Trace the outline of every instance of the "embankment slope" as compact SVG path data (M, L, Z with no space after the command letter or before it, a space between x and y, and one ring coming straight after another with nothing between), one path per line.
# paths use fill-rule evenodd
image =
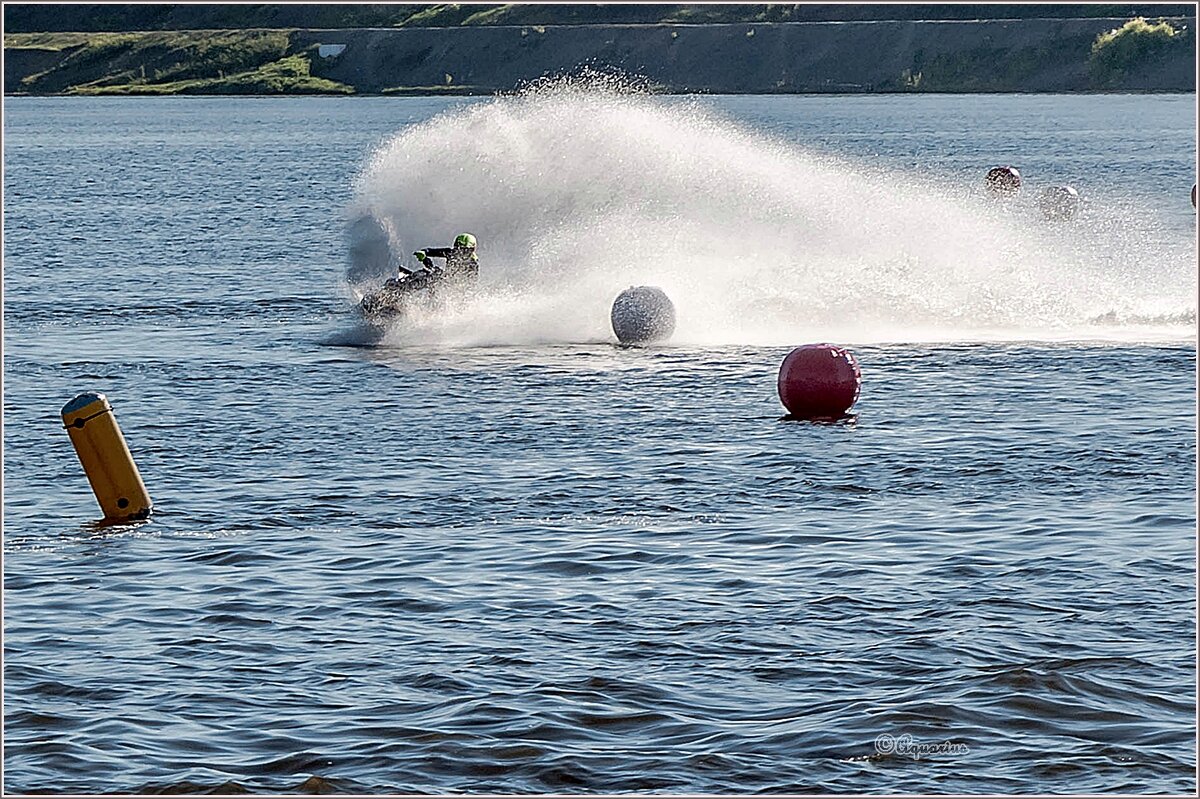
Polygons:
M1099 70L1090 55L1097 36L1124 24L1125 18L964 21L886 21L708 24L493 26L436 28L288 30L287 50L272 57L303 56L313 78L306 87L335 86L358 93L488 93L511 90L538 78L568 74L590 67L641 76L663 90L674 92L764 93L931 91L965 92L1195 91L1196 61L1194 18L1172 19L1180 34L1173 42L1116 69ZM82 58L81 45L55 50L7 35L5 43L5 93L155 92L153 75L168 73L155 62L136 70L136 52L110 51L110 64L121 58L124 77L105 75L105 58ZM196 93L224 93L223 83L214 81L182 89ZM123 46L136 49L138 38L163 34L122 34ZM193 37L223 34L192 32Z

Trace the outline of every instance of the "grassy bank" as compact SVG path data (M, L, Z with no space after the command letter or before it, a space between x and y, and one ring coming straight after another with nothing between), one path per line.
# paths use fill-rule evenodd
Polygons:
M14 87L6 77L6 93L95 95L100 94L350 94L354 88L311 74L316 48L293 50L288 31L207 31L128 33L46 33L5 35L4 43L7 61L41 59L47 67L22 76Z
M14 32L61 31L105 31L390 28L562 25L686 24L906 20L954 20L1162 16L1174 17L1195 15L1195 4L944 4L678 4L625 3L621 4L455 4L110 4L46 5L11 3L5 7L5 29Z
M794 93L833 91L869 92L1194 91L1195 37L1191 19L1147 21L1139 18L1127 22L1114 20L965 23L909 23L717 26L547 27L504 28L481 24L471 27L403 30L320 30L272 29L87 33L22 33L5 35L5 93L45 95L346 94L459 95L508 91L548 75L569 74L586 63L640 76L663 92Z

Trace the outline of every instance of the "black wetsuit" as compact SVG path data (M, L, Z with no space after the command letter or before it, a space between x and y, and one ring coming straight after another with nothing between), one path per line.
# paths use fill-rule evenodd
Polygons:
M473 281L477 279L479 270L478 258L474 250L449 248L429 248L424 250L425 258L422 262L424 266L432 272L443 271L445 277L454 280L463 279ZM446 262L444 267L440 271L433 263L432 258L444 258Z

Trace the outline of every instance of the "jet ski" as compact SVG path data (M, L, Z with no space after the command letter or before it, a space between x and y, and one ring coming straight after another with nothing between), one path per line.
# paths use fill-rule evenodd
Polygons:
M358 307L365 319L372 322L386 322L406 314L417 308L431 307L436 301L439 291L446 283L443 270L425 268L410 270L401 267L399 276L388 280L378 289L361 298Z
M417 252L419 266L409 268L398 264L398 276L387 281L378 289L364 296L357 305L366 322L378 325L386 324L414 312L434 313L445 308L447 304L473 294L474 276L437 266L421 252Z

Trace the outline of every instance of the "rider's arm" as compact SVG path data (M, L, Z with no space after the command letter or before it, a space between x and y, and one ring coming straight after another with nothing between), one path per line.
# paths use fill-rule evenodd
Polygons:
M414 258L425 268L432 271L435 267L433 262L430 258L426 250L418 250L413 253Z
M424 251L427 257L448 258L452 251L452 248L426 248Z

